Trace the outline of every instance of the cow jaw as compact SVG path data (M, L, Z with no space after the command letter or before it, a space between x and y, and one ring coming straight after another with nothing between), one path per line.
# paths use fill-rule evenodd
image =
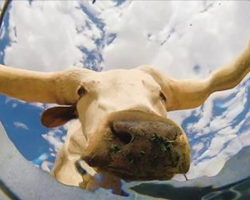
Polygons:
M190 162L190 150L187 137L183 130L179 126L169 119L156 115L138 111L134 111L120 111L109 114L103 122L98 127L95 133L90 138L88 146L82 157L89 165L96 168L100 171L104 171L112 174L125 180L131 181L146 180L168 180L178 173L185 173L189 170Z

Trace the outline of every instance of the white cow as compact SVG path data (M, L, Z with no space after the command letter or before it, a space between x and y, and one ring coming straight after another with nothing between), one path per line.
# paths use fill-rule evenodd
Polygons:
M12 68L0 64L0 93L29 102L54 103L63 105L46 110L43 114L41 120L44 126L51 128L62 125L72 119L79 119L71 125L68 132L66 142L58 154L51 174L59 181L67 185L78 186L90 190L94 190L99 187L112 188L117 194L121 194L120 183L121 178L128 181L137 180L168 180L178 173L184 174L189 170L190 162L190 150L187 137L181 127L165 116L168 111L196 108L201 105L213 92L225 90L235 87L250 72L250 45L248 44L240 56L232 63L214 72L206 80L176 80L166 76L161 72L150 66L142 66L129 70L120 69L101 72L96 72L81 68L73 68L60 72L44 73ZM79 165L88 172L82 175L79 171ZM101 180L96 174L102 175Z

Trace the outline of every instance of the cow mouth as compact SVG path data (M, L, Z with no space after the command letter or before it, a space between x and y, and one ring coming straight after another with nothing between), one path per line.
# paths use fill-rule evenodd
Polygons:
M101 171L105 171L115 175L116 176L128 181L151 180L166 180L171 179L176 173L185 173L188 171L190 164L190 150L187 138L183 130L171 120L163 117L136 111L125 111L121 112L112 113L104 123L98 129L95 137L90 140L86 153L82 157L89 165L98 169Z

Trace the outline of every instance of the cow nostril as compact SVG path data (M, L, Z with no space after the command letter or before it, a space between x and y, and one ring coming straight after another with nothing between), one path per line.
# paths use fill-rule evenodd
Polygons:
M114 136L117 136L115 137L119 138L119 140L125 144L129 144L131 142L132 138L131 134L127 131L126 132L126 128L124 131L124 127L118 123L113 123L111 126L111 130Z

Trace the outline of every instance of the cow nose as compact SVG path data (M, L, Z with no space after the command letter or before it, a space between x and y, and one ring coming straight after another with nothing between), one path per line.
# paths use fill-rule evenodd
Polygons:
M171 120L163 117L142 112L136 111L123 111L110 114L99 126L95 134L90 139L87 149L82 155L82 159L90 166L102 171L107 172L128 181L153 180L167 180L173 177L174 174L181 173L185 173L189 170L190 162L190 149L187 137L183 129Z
M146 139L153 140L155 136L156 137L161 137L165 138L169 141L174 141L181 133L181 131L176 127L169 124L163 122L159 122L155 121L156 122L144 121L113 121L112 125L111 126L111 130L114 136L119 139L119 141L126 145L127 144L132 143L135 139L140 138L145 140Z
M118 138L120 142L121 141L124 145L125 143L125 145L130 143L132 139L131 130L131 124L129 122L119 121L114 121L111 126L111 130L114 136Z

